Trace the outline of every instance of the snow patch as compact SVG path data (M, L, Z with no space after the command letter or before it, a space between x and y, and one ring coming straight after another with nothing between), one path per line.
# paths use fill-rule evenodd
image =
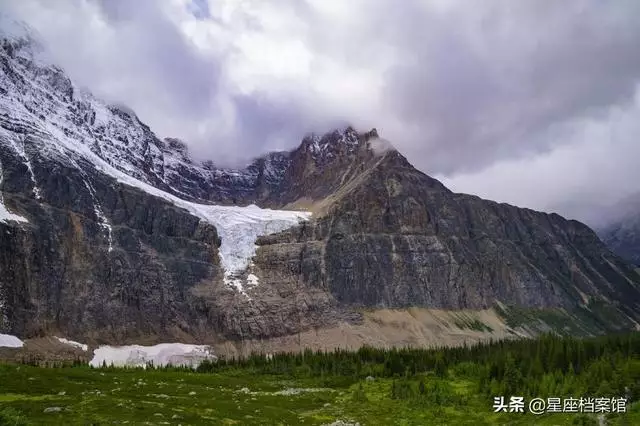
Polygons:
M0 190L0 222L8 223L8 221L23 222L28 222L26 218L11 212L7 210L6 206L4 204L3 196ZM3 172L1 164L0 166L0 188L2 183L3 177Z
M248 284L254 286L258 285L259 280L257 276L253 274L249 274L247 278L247 280Z
M233 288L237 291L243 295L248 299L251 300L251 298L247 293L240 278L233 278L231 274L229 272L225 271L224 279L224 283L229 286Z
M88 351L88 345L66 339L67 338L55 337L60 343L80 349L84 351Z
M17 337L12 335L4 334L0 333L0 347L4 347L19 348L23 346L24 346L24 342Z
M101 101L94 98L89 92L84 89L79 89L79 95L84 102L91 105L92 110L95 114L93 125L94 127L103 126L107 126L109 123L112 115L105 104Z
M2 196L0 194L0 222L8 223L8 221L21 222L28 222L27 219L22 216L18 215L7 210L3 202Z
M250 300L252 300L250 296L248 295L247 290L250 287L254 287L258 285L259 281L258 277L253 274L248 274L245 281L244 281L234 273L227 270L226 272L225 270L224 283L234 288Z
M215 361L217 358L211 351L210 347L205 345L198 345L174 343L166 343L153 346L147 346L133 345L116 347L114 346L102 346L94 350L94 355L89 364L94 367L100 367L105 363L109 366L111 365L121 367L146 367L150 362L155 366L164 366L169 365L178 366L197 367L202 361L207 360Z

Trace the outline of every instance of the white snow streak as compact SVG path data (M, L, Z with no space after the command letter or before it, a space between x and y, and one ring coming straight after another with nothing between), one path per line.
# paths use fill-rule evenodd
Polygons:
M29 171L30 175L33 185L33 193L36 199L40 201L41 197L40 188L39 188L35 179L35 175L32 167L31 162L26 153L24 143L25 145L25 137L26 136L22 135L18 137L19 144L15 142L14 138L9 138L10 142L15 150L23 159Z
M84 351L88 351L88 345L73 341L69 340L65 338L57 337L56 335L55 339L57 339L60 343L64 344L80 349Z
M101 207L97 200L93 186L89 183L88 178L83 172L83 182L85 186L90 193L92 197L94 207L94 211L99 221L101 227L106 231L109 244L108 250L110 253L113 249L112 231L112 227L107 218L102 211ZM79 167L78 165L79 170L83 170Z
M247 275L246 281L244 283L239 274L227 271L225 273L224 282L228 285L234 288L250 300L252 300L246 291L248 288L258 286L259 280L257 276L251 273Z
M90 366L101 367L105 362L107 366L112 365L122 367L146 367L148 363L153 363L154 366L164 366L168 365L197 367L204 360L210 360L214 361L217 359L208 346L204 345L195 345L175 343L166 343L153 346L145 346L135 345L115 347L116 346L102 346L94 350L94 356L90 362Z
M21 341L18 337L12 335L4 334L0 333L0 347L4 347L19 348L23 346L25 342Z

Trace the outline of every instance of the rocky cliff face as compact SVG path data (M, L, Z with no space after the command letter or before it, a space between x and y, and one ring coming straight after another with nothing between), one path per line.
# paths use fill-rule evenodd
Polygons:
M283 260L273 260L274 253L285 253L288 269L297 271L295 279L330 292L340 305L381 308L418 306L451 310L488 308L499 304L540 309L557 308L567 311L588 311L601 321L607 321L605 313L596 311L602 302L614 311L615 318L624 318L622 326L634 326L639 314L640 277L633 268L609 251L592 230L582 223L567 220L555 214L546 214L488 201L469 195L452 193L435 180L414 169L395 149L376 156L369 150L362 150L367 153L356 162L363 170L330 196L334 197L325 214L312 222L276 235L261 238L256 264L268 271ZM371 144L363 141L361 147Z
M0 224L0 283L3 319L0 328L28 336L59 331L74 335L116 340L126 336L164 335L185 332L193 333L197 328L197 306L187 289L205 278L219 274L217 229L169 203L137 189L120 184L78 159L76 165L43 157L39 148L50 141L28 136L24 139L25 152L30 161L39 195L37 199L33 196L34 187L23 158L7 147L12 137L3 133L0 137L0 161L3 173L2 187L3 201L8 208L24 217L28 222L7 221Z
M499 308L507 315L511 307L541 311L554 310L568 315L566 319L589 323L586 332L635 327L640 319L640 274L609 251L589 228L578 222L452 192L414 167L376 132L360 133L349 127L323 135L308 135L294 151L264 155L240 171L192 162L183 142L173 139L160 140L127 108L107 105L75 87L62 70L39 58L32 39L24 35L3 38L0 58L0 331L27 337L58 332L76 340L111 343L156 340L235 341L289 336L362 321L362 309L422 307L447 310ZM252 209L241 226L230 225L224 209L212 210L208 203L312 210L312 219L290 227L280 219L269 222ZM256 253L245 263L229 243L246 240L247 221L262 222ZM229 275L229 264L243 267Z

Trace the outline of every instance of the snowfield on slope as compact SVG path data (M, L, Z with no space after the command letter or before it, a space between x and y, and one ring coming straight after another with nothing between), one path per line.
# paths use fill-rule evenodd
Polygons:
M155 366L167 366L165 365L196 367L204 360L208 360L215 361L217 358L206 345L196 345L176 343L166 343L153 346L142 346L138 345L120 346L102 346L94 350L94 355L89 364L94 367L101 367L104 363L108 366L127 367L146 367L150 362Z
M24 344L24 342L17 337L12 335L4 334L0 333L0 347L21 348Z

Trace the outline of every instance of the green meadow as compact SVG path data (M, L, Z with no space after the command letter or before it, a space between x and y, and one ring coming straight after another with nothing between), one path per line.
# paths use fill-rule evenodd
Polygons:
M425 350L409 349L386 350L366 348L353 352L342 351L276 355L269 359L258 355L238 360L221 360L216 363L204 363L197 369L149 367L145 369L94 368L81 364L44 367L26 364L0 364L0 425L105 425L109 424L150 425L194 425L217 424L258 425L341 424L380 425L565 425L569 424L588 425L640 425L640 333L624 335L584 339L543 336L537 339L487 343L470 347ZM493 397L524 396L526 401L534 397L624 397L628 399L625 413L554 413L542 414L493 412Z

